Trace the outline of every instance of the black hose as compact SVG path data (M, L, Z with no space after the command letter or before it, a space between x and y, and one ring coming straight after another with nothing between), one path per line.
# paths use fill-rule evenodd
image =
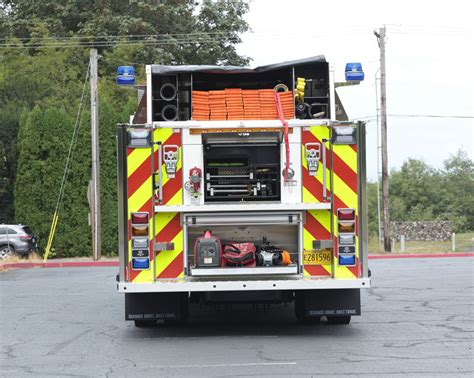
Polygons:
M160 95L163 100L169 101L173 100L176 96L177 92L177 90L176 86L170 83L165 83L160 89Z
M163 107L161 112L161 116L164 121L176 121L178 118L178 110L176 106L171 104L168 104Z

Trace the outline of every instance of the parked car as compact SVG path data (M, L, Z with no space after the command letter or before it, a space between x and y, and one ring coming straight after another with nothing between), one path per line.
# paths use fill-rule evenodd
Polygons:
M29 226L23 225L10 225L0 224L0 260L4 260L15 254L25 257L32 252L37 251L38 238L33 233Z

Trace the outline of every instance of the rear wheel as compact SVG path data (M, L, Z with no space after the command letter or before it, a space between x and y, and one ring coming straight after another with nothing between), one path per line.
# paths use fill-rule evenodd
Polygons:
M351 316L329 316L327 317L329 325L330 324L349 324L351 320Z
M14 251L12 247L8 245L2 245L4 246L0 246L0 260L5 260L9 258L13 255Z
M134 322L136 327L141 328L146 328L153 327L156 323L156 321L154 320L135 320Z

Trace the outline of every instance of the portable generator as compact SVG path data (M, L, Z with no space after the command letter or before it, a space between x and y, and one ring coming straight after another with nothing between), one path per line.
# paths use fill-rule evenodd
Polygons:
M195 243L194 250L194 265L197 267L219 267L221 264L221 260L222 250L221 243L219 238L213 236L211 231L207 230L203 236L198 238Z

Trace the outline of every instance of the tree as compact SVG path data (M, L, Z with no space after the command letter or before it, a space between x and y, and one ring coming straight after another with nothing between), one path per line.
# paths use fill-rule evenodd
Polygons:
M83 37L76 40L80 43L93 41L99 46L121 42L119 36L133 36L125 40L140 41L146 43L147 47L138 51L134 61L145 63L153 62L167 64L229 64L240 65L249 63L249 59L238 55L234 46L241 41L239 35L250 28L243 17L249 8L246 1L219 0L219 1L204 0L200 3L192 0L165 0L157 1L103 0L99 1L85 0L39 1L31 0L3 0L0 7L6 24L0 31L0 38L9 37L23 38L30 42L36 42L37 30L47 30L51 36L59 37L72 36Z
M468 156L466 152L458 150L456 154L451 156L444 163L443 185L444 189L443 194L444 199L443 204L444 210L447 218L453 222L457 231L474 230L474 162Z
M14 190L15 219L16 223L28 224L39 235L41 248L45 246L51 218L55 209L56 199L62 176L64 158L68 146L62 135L71 133L72 123L65 111L52 108L43 111L40 107L36 107L30 112L23 115L19 133L19 149L18 170Z
M400 171L393 171L390 176L390 190L391 202L393 201L391 208L392 220L424 220L431 219L434 211L441 199L440 193L441 189L440 174L421 160L409 159L402 165ZM398 202L397 198L402 200Z

